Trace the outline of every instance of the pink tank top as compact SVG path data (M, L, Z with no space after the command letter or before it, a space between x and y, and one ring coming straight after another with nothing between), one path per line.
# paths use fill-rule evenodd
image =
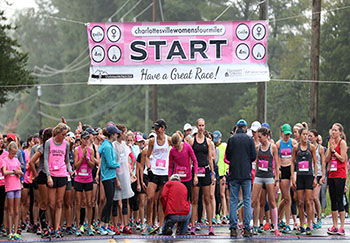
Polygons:
M51 176L58 177L66 177L67 175L67 169L65 161L66 153L66 143L65 139L60 145L56 145L54 142L53 138L50 138L50 143L49 160L48 165L49 163L49 169Z
M89 166L86 158L83 158L82 162L78 170L77 169L77 174L74 180L80 183L89 183L93 181L92 174L92 170ZM78 147L79 155L78 159L80 159L83 155L83 153L81 149L81 146ZM88 147L87 157L90 158L91 158L90 147Z
M5 190L6 192L18 190L21 190L21 186L20 177L14 174L10 174L12 175L6 175L5 178ZM7 155L4 159L3 157L3 166L5 166L7 171L16 170L14 169L19 170L21 169L21 165L18 159L14 157L15 158L10 159Z
M30 159L30 155L27 149L24 151L25 155L26 171L24 177L24 182L28 184L31 184L32 182L32 174L29 163Z
M3 153L0 156L0 186L4 186L5 184L5 178L3 174L2 167L7 165L4 164L4 158L8 156L8 152L4 150L3 149Z

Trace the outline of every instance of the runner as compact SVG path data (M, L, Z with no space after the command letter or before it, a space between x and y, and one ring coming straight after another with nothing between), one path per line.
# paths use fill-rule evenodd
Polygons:
M4 210L5 202L6 198L5 185L5 180L4 175L2 169L0 169L0 219L1 233L6 233L6 217L4 221L4 216L6 212ZM8 153L5 149L4 144L4 140L3 135L4 134L0 133L0 168L2 165L3 157L7 156L7 152Z
M169 154L171 142L171 138L164 134L167 127L166 122L162 119L155 121L153 127L155 130L156 135L152 138L149 139L147 155L147 159L149 159L149 164L147 168L149 181L147 189L147 207L146 214L148 227L142 232L145 236L158 230L159 228L152 219L152 212L153 206L160 196L164 185L168 180ZM163 224L163 210L161 206L158 208L160 225L161 227ZM157 187L159 187L159 191L156 193ZM152 153L154 155L151 157Z
M74 188L76 192L76 203L75 207L76 217L76 236L82 236L82 231L81 227L85 227L82 225L80 228L80 213L82 198L83 191L85 191L88 225L87 234L92 237L94 234L91 224L92 220L92 201L93 179L92 170L95 166L96 161L94 153L94 150L89 147L89 143L90 135L86 130L81 133L81 145L74 150L74 165L76 172L76 176L74 180Z
M8 202L8 223L10 231L8 238L10 240L20 240L22 239L21 235L17 232L19 220L19 212L21 196L21 184L20 179L23 175L21 168L21 164L17 158L15 158L18 148L17 144L13 141L8 144L8 156L4 157L1 167L2 172L5 177L5 189ZM12 233L12 226L15 229Z
M302 234L306 232L307 235L311 235L312 219L313 208L312 193L313 187L315 187L317 183L317 165L316 150L315 146L308 141L308 129L304 127L299 130L300 140L298 144L293 146L292 165L291 163L292 182L293 188L296 189L298 201L298 208L300 223L299 229L296 233L297 235ZM304 226L304 221L305 217L304 210L304 203L306 204L307 218L307 226L305 230ZM297 172L295 177L294 172ZM312 168L314 168L314 173Z
M321 228L322 224L321 215L321 208L320 201L319 199L321 186L325 183L325 152L324 147L317 142L318 138L318 133L316 130L312 129L309 133L309 140L311 144L312 144L316 147L317 167L317 185L314 187L313 192L313 197L314 207L316 212L313 213L313 215L317 214L317 222L314 222L314 216L313 219L313 229L317 229Z
M275 191L279 191L279 181L278 179L274 180L274 177L279 178L279 162L278 151L276 145L272 144L268 139L270 131L266 127L262 127L257 130L260 145L256 146L257 154L257 167L254 182L252 194L252 207L254 208L253 215L253 234L258 235L258 227L259 207L260 195L261 191L263 185L265 185L268 196L268 200L270 209L272 213L273 223L275 228L274 231L276 236L280 236L277 225L278 218L277 214L278 214L275 197ZM260 210L264 210L264 208L260 208Z
M59 238L63 237L60 227L64 194L66 190L67 180L67 170L71 176L72 172L69 165L69 144L65 140L66 135L70 129L67 125L63 123L59 123L53 130L53 137L48 140L45 144L44 159L44 171L47 176L47 180L49 200L49 204L52 220L54 224L54 237Z
M281 128L281 138L276 144L277 148L279 152L280 164L280 187L282 196L279 208L279 220L280 218L279 226L283 228L282 233L288 234L291 233L290 223L291 207L291 193L290 195L291 187L290 189L291 181L291 168L292 160L293 146L298 142L291 138L292 130L290 124L284 124ZM285 217L286 223L283 222L283 214L285 211Z
M191 223L192 225L190 233L195 235L195 220L197 216L197 211L199 195L199 189L202 188L207 215L209 223L209 235L214 235L213 225L212 227L213 209L210 200L210 185L215 183L215 175L213 162L212 155L214 151L212 151L213 149L210 145L211 140L204 136L205 126L205 121L203 118L199 118L196 122L196 126L199 132L190 140L190 144L192 147L196 156L198 163L198 185L193 185L192 192L192 210ZM200 217L198 214L198 219Z
M344 131L343 126L339 123L335 123L332 127L331 136L329 141L329 145L326 154L326 162L329 163L329 174L328 178L329 194L331 202L331 206L333 226L329 228L327 233L331 235L345 235L344 225L345 219L345 214L343 200L343 195L347 176L346 165L347 146L346 141L341 138L341 135ZM340 215L340 220L341 224L338 229L338 215Z

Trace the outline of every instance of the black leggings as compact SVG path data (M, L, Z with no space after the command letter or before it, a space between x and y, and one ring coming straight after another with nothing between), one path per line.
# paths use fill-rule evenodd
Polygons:
M5 186L0 186L0 227L3 224L4 212L5 196L6 198Z
M117 201L113 201L113 205L112 214L113 217L117 217L118 216L119 200L115 200ZM122 215L127 215L128 213L128 200L126 199L122 199Z
M106 203L102 211L101 221L105 223L109 223L110 219L111 210L113 205L113 199L115 190L115 186L116 182L114 177L113 179L102 181L104 187L106 198Z
M344 178L328 178L329 192L331 203L331 211L336 211L340 212L344 211L343 197L346 179Z
M135 182L131 184L131 187L134 193L134 196L129 199L130 210L134 211L138 211L139 210L138 199L137 183L135 180Z

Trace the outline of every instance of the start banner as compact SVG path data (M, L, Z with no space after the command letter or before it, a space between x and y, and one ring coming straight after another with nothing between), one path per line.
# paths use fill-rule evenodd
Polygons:
M269 71L267 63L267 53L268 21L219 21L217 22L146 22L124 23L89 23L87 27L91 64L90 69L89 84L127 85L142 84L178 84L211 83L256 82L269 80Z

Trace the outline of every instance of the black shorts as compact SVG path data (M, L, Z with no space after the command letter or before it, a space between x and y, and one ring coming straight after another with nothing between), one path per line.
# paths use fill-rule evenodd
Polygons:
M46 185L47 183L47 178L46 174L42 171L40 171L38 176L37 177L37 181L38 185Z
M291 167L290 165L288 166L284 166L286 167L281 166L280 169L281 173L280 177L281 181L282 179L286 179L290 180L291 174Z
M52 177L54 176L51 177L53 181L53 187L51 188L57 188L62 187L67 185L67 179L68 181L67 177Z
M182 184L184 184L186 186L188 195L187 200L190 201L191 201L192 194L191 191L192 184L192 180L186 182L182 182Z
M146 186L148 186L148 184L149 180L148 175L144 174L143 175L143 181ZM145 189L144 191L142 184L141 187L141 191L138 193L146 193Z
M312 190L313 188L313 184L314 176L312 175L297 175L296 182L297 191L298 190L308 190L306 189Z
M93 190L93 182L86 183L82 183L75 181L74 183L74 187L75 191L81 192L85 191L89 191Z
M23 182L23 188L28 189L30 188L31 184Z
M208 167L206 168L205 169L205 176L203 177L198 176L198 184L195 186L207 186L211 185L211 173L209 167Z
M68 178L67 180L66 191L71 191L72 189L72 181L68 181Z
M165 184L168 180L168 176L166 175L157 175L154 174L149 178L149 182L151 182L159 186L161 186Z
M320 184L320 179L323 177L321 176L317 176L317 184Z

